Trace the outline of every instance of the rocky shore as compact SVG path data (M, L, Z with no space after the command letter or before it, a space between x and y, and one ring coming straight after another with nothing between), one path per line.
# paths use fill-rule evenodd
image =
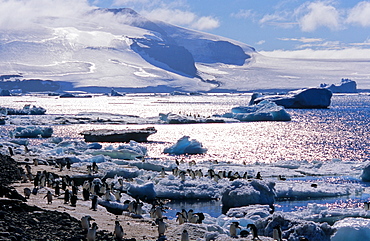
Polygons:
M20 182L23 169L15 160L8 156L0 154L0 215L0 240L86 240L86 235L82 228L79 220L65 212L53 211L40 208L34 205L28 205L26 198L17 191L14 187ZM97 233L97 240L113 240L113 233L106 231L100 229Z

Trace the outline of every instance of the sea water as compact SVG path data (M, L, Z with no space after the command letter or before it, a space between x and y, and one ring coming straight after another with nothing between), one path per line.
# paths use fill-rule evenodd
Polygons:
M333 94L331 106L327 109L287 109L292 118L292 121L282 122L265 121L261 122L198 124L169 125L161 124L152 124L159 132L149 137L149 143L143 143L148 149L148 158L163 158L176 159L177 157L169 156L162 153L164 148L172 145L183 136L188 136L201 142L208 150L208 154L182 157L188 160L200 161L209 160L224 161L232 163L273 163L278 161L305 160L310 162L315 160L324 161L335 159L366 162L370 160L369 148L370 144L370 95L365 93L359 94ZM43 95L30 95L14 97L0 97L0 106L15 108L21 108L27 104L44 107L47 115L58 115L71 116L81 113L108 113L116 115L133 115L148 118L157 116L161 113L172 112L193 115L210 116L214 114L222 114L230 111L232 107L248 105L250 94L219 94L192 96L186 96L162 94L128 94L122 97L114 97L95 95L91 98L62 98ZM79 133L84 130L96 128L104 128L121 129L123 125L111 124L92 124L54 125L54 135L69 139L83 139ZM198 208L217 217L221 211L220 202L197 203ZM277 202L279 209L288 211L306 205L307 201ZM349 200L367 198L363 196L325 199L315 202L328 203L338 205ZM174 202L169 204L174 210L196 204L185 202ZM1 127L2 135L15 126L5 125ZM130 125L130 127L145 127L149 125Z

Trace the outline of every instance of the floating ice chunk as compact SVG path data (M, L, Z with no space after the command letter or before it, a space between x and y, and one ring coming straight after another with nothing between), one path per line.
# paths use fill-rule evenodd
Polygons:
M198 141L194 139L189 140L190 136L184 136L178 140L176 144L170 147L168 147L164 148L164 153L177 155L188 154L203 154L207 152L207 149L203 147L201 143Z
M7 108L3 107L0 107L0 116L6 116L7 114Z
M188 115L171 113L171 112L167 114L160 113L159 116L160 120L166 123L171 124L181 124L200 123L222 123L226 122L224 118L214 116L212 117L206 117L198 115Z
M323 88L309 88L307 89L303 89L299 90L291 91L284 95L263 95L253 94L250 103L256 104L264 100L268 100L274 102L278 105L284 106L286 108L326 108L330 105L331 101L332 93L330 90Z
M42 127L34 126L31 126L27 127L16 127L10 134L10 135L15 137L16 138L37 138L41 137L46 138L51 137L51 136L53 133L53 129L50 127Z
M133 160L137 158L141 158L147 154L147 148L144 146L139 145L138 143L134 141L130 141L130 143L129 144L121 145L116 148L115 149L112 145L104 149L98 150L91 150L87 152L93 155L105 155L115 159L118 159Z
M290 115L285 111L284 107L278 105L270 101L264 100L255 105L247 106L234 107L231 114L229 113L225 114L224 117L228 117L230 116L235 119L242 121L290 121L291 119Z
M26 105L21 109L7 108L7 115L43 115L46 113L46 109L42 108L44 107L39 107L28 105Z
M233 207L240 207L249 205L254 204L274 204L275 188L274 190L275 182L267 182L263 180L254 180L250 181L240 179L242 180L236 180L232 182L230 187L223 193L222 198L223 209L226 210Z
M337 228L337 232L332 236L331 241L346 241L351 240L355 241L370 240L370 221L369 219L359 218L346 218L344 219L339 221L334 224L333 228Z
M341 79L341 82L337 84L333 84L329 85L324 83L319 86L322 88L326 88L333 92L334 93L357 93L357 84L355 81L348 79Z
M370 163L368 163L364 168L362 173L361 176L362 181L366 182L370 182Z
M101 149L102 147L103 146L99 143L91 143L89 144L88 145L88 149Z

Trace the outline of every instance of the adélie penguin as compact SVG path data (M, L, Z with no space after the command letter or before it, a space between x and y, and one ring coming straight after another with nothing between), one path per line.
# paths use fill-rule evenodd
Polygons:
M240 230L239 223L240 222L232 222L230 225L229 232L230 230L230 236L234 238L237 237L237 231L238 227Z
M278 225L274 227L273 230L273 239L277 241L282 241L282 233L280 225Z
M116 240L122 240L124 235L125 234L123 229L119 222L120 221L115 221L114 236Z
M187 230L184 229L181 235L181 241L189 241L189 235L187 231Z
M87 241L95 241L96 239L96 231L98 228L97 224L94 222L90 228L88 230L86 237Z

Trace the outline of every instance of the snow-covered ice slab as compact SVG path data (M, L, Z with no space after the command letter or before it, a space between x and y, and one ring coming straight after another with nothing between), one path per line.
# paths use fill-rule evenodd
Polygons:
M14 130L10 132L10 136L12 136L16 138L41 138L39 137L46 138L51 137L52 133L53 135L53 131L52 127L45 127L33 126L29 126L27 127L16 127Z
M330 106L332 94L330 90L323 88L306 88L308 89L303 89L291 91L284 95L264 95L254 94L251 99L250 103L255 104L259 103L264 100L268 100L274 102L278 105L284 106L286 108L326 108Z
M177 143L170 147L166 147L164 150L164 153L177 155L188 154L203 154L207 152L207 148L204 148L200 142L194 139L190 140L190 136L184 136L178 140Z
M331 241L350 241L348 240L359 241L370 240L370 219L360 218L346 218L344 219L339 221L335 223L333 227L337 229L337 232L332 236Z
M232 112L222 115L222 117L229 118L237 119L237 120L245 122L250 121L290 121L291 119L290 114L286 112L283 106L279 106L275 103L267 100L264 100L256 104L248 106L241 106L232 108Z

